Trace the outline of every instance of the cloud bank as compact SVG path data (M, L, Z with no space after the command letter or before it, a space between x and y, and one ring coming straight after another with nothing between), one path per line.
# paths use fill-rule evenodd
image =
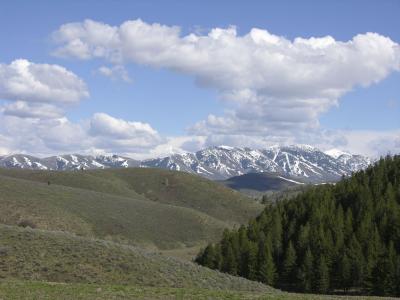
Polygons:
M115 79L131 81L125 68L126 64L140 64L155 68L163 68L193 77L199 87L214 88L226 109L223 115L210 114L206 119L195 122L187 131L188 135L176 137L163 137L148 123L119 119L104 113L98 113L77 123L70 122L65 116L65 110L68 105L77 104L90 95L83 80L61 66L33 63L22 59L0 66L0 99L9 100L2 108L0 138L3 153L9 149L40 153L77 151L83 153L100 151L121 153L138 158L164 155L185 150L193 151L203 147L219 144L260 148L276 144L307 143L326 149L334 147L375 156L389 151L400 152L400 131L331 131L320 127L319 120L321 114L340 104L341 97L352 89L378 83L392 73L400 70L400 46L389 38L376 33L359 34L347 41L337 41L332 36L288 39L271 33L264 29L254 28L244 35L239 35L235 27L211 29L207 34L198 33L182 34L179 27L154 23L150 24L139 19L125 22L118 26L114 26L90 20L63 25L51 35L56 46L52 54L58 57L86 60L97 59L108 65L99 68L96 73ZM16 137L10 141L9 136Z
M213 29L206 35L192 33L182 37L180 27L157 24L149 24L139 19L125 22L118 27L90 20L62 25L53 35L54 40L58 46L54 52L55 55L85 60L99 58L115 64L132 63L167 69L193 76L199 85L215 88L227 106L227 113L222 116L211 115L205 120L199 122L190 128L190 134L205 135L215 134L234 135L242 134L291 136L295 132L318 129L320 115L338 104L340 97L357 86L365 87L382 80L392 72L400 70L400 46L388 38L375 33L360 34L348 41L337 41L331 36L318 38L312 37L307 39L299 37L291 40L270 33L266 30L254 28L247 34L240 36L234 27Z
M68 120L65 113L71 105L77 105L84 99L90 96L85 82L74 73L58 65L40 64L34 63L24 59L19 59L7 64L0 64L0 98L4 103L0 107L0 155L12 152L18 152L45 155L67 152L93 153L94 152L141 153L164 142L157 132L147 123L127 121L115 118L104 113L96 113L89 119L74 123Z

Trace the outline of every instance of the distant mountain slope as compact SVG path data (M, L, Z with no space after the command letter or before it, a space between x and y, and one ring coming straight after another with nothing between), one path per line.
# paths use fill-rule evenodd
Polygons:
M117 168L121 168L134 167L138 166L140 162L132 159L115 155L111 155L107 156L103 155L97 156L92 156L72 154L48 157L43 159L28 155L20 154L6 156L0 157L0 167L11 168L41 170L63 170L61 171L69 170L92 169Z
M275 290L263 284L217 272L194 264L190 262L185 262L153 253L146 252L136 247L122 245L102 240L84 238L61 232L52 232L40 230L24 229L4 225L0 225L0 278L60 282L131 284L146 286L198 288L208 289L246 291L271 292Z
M327 154L313 147L305 145L295 145L291 146L273 147L261 150L256 150L248 148L234 148L222 146L205 149L194 153L178 154L163 158L144 161L141 166L155 167L176 170L184 171L197 174L208 178L221 180L248 173L253 173L268 172L279 173L285 176L290 176L301 177L309 182L315 182L336 181L340 179L342 175L348 176L353 172L367 167L370 163L370 159L357 155L344 154L336 158Z
M261 195L266 193L277 192L304 185L306 184L300 180L302 179L294 178L289 178L281 176L279 173L249 173L243 175L232 177L226 180L219 182L231 188L253 196Z
M226 188L214 182L189 174L164 170L130 168L89 171L63 172L10 169L0 169L0 223L15 225L22 221L28 221L43 229L68 231L81 235L90 236L128 243L137 243L167 249L198 245L208 240L215 240L226 227L245 222L262 210L262 206L237 192Z
M336 150L325 153L313 147L305 145L295 145L291 146L273 147L258 150L247 148L235 148L223 146L207 148L194 153L177 154L166 157L139 161L117 155L105 156L63 155L40 159L32 156L19 154L0 157L0 167L13 168L55 170L71 170L139 167L161 168L170 170L183 171L214 180L221 180L249 173L266 172L279 173L286 177L290 176L301 177L310 182L329 182L339 180L342 175L348 176L353 172L366 168L371 162L368 158Z

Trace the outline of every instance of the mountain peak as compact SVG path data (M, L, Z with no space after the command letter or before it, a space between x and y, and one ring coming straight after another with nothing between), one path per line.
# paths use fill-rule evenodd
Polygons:
M349 153L336 148L334 148L329 150L328 150L324 152L326 154L336 159L340 157L342 155L351 156L351 154Z
M217 146L214 148L219 149L226 150L230 151L235 149L235 147L233 147L225 145L219 145L221 146Z
M348 176L353 172L367 167L370 163L370 159L357 155L349 155L345 157L336 158L328 155L313 146L302 144L297 145L281 146L276 145L265 149L238 148L222 146L217 146L204 149L197 152L187 157L180 155L176 155L160 159L152 159L142 162L141 166L150 167L158 167L189 172L212 179L216 179L220 180L252 172L272 172L304 179L310 182L326 182L339 180L343 175Z
M32 156L19 154L0 157L0 167L11 168L63 170L97 169L110 168L145 167L161 168L186 172L196 174L211 179L224 179L253 172L270 172L301 179L311 182L324 182L335 181L354 172L367 167L372 162L368 158L358 155L353 155L336 149L324 152L310 145L299 144L287 146L274 146L263 149L239 148L222 145L208 148L192 153L175 154L162 158L150 159L142 161L137 161L126 157L115 155L101 155L95 156L75 154L67 154L40 159Z

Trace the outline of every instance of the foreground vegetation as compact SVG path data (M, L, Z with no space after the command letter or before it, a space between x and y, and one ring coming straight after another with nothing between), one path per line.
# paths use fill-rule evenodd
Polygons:
M323 296L286 293L266 285L271 270L279 279L280 269L264 268L270 262L273 254L269 238L262 239L265 243L266 263L262 270L254 274L265 274L264 277L249 277L253 281L200 266L189 261L161 255L160 252L181 257L191 255L203 241L216 241L224 229L243 222L260 212L260 204L231 190L210 181L183 173L160 170L142 169L58 172L15 170L0 170L0 299L192 299L343 299L338 296ZM292 202L285 200L276 206L270 205L246 230L243 226L238 232L245 233L247 248L233 248L236 234L232 231L225 231L225 242L230 250L241 250L251 262L255 237L270 225L262 222L279 212L276 208L285 209L299 207L302 195ZM213 257L208 261L231 267L236 265L236 276L246 264L235 260L236 256L218 256L217 245L208 247L201 257ZM282 239L278 241L284 254L282 258L287 260L288 246L283 233L288 228L293 237L296 232L290 222L292 215L283 215L281 224ZM251 267L245 270L256 270L257 263ZM295 213L293 220L299 221ZM147 248L136 247L136 243Z
M151 287L128 285L111 285L87 284L77 283L71 284L47 282L17 281L0 281L0 299L28 300L32 299L49 300L67 300L71 299L78 300L108 300L112 299L116 300L129 299L184 299L195 300L214 299L245 300L266 300L270 299L275 300L316 300L320 299L324 300L359 299L378 300L391 299L389 298L367 297L354 297L326 296L306 294L298 294L279 292L246 292L221 290L157 287Z
M15 279L72 283L126 284L146 286L170 287L246 291L268 292L274 289L260 283L218 272L199 266L194 263L168 257L155 253L145 251L140 248L101 240L78 237L68 233L46 231L34 229L25 229L12 226L0 225L0 279Z
M290 200L286 200L267 206L263 213L248 225L237 230L225 231L221 242L207 246L199 255L196 260L200 264L229 273L260 281L286 290L325 293L340 290L344 292L355 291L367 294L400 296L400 155L380 160L377 164L334 185L328 185L311 188Z

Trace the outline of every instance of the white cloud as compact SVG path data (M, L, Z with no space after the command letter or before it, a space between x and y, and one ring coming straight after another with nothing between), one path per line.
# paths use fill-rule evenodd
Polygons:
M298 143L307 143L324 150L335 148L355 153L376 157L390 153L400 153L400 130L386 131L348 131L344 130L324 131L317 131L290 137L253 135L213 134L209 135L160 137L159 133L146 123L125 121L102 113L97 113L89 119L76 123L70 121L64 117L57 119L18 118L14 116L0 115L0 155L12 153L26 153L43 156L74 152L85 154L116 153L138 159L142 159L165 156L188 151L193 152L206 147L223 144L231 146L242 147L263 148L277 144L286 145Z
M111 67L103 66L102 66L98 68L97 73L106 77L108 77L112 79L113 80L121 80L128 83L131 83L132 81L127 71L123 66L119 65Z
M91 152L140 153L165 142L156 131L147 123L127 121L115 118L103 113L96 113L88 120L84 120L75 123L68 120L65 116L65 110L69 104L76 104L89 95L85 83L73 73L58 65L36 64L23 59L13 61L10 65L0 64L0 99L8 101L0 107L0 153L13 152L20 152L43 155L71 152L87 153ZM110 72L120 72L124 77L123 68L113 67Z
M335 132L334 133L335 136L341 138L342 142L338 144L341 149L347 150L353 153L358 153L373 157L384 156L388 154L400 154L400 129L395 130L380 131L376 130L343 130Z
M254 29L242 36L238 35L234 27L212 29L207 34L197 33L182 36L178 27L146 23L140 20L128 21L116 27L88 20L83 22L62 25L53 37L59 47L54 51L55 55L86 60L96 58L111 63L110 67L103 66L97 72L115 79L129 78L123 66L127 63L136 63L158 68L163 68L193 76L199 86L211 87L217 90L226 108L225 114L221 116L210 114L208 118L193 125L188 131L189 136L162 137L150 124L119 119L103 113L94 114L91 118L75 123L64 117L60 106L70 103L78 103L89 94L84 82L71 72L59 66L33 63L25 60L17 60L8 65L0 65L0 98L14 102L4 105L0 117L0 154L8 151L25 152L43 155L65 152L98 153L118 153L140 159L196 150L208 146L219 144L260 148L276 144L309 143L326 150L334 147L353 152L375 156L392 152L400 152L400 132L396 130L383 132L375 131L327 131L319 128L319 118L322 113L339 104L340 97L357 86L367 86L380 81L392 72L400 70L400 46L388 38L375 33L360 34L348 41L337 41L330 36L319 38L298 38L290 40L261 29Z
M70 121L65 117L48 119L28 118L21 118L9 115L0 115L0 140L2 143L2 149L7 149L11 152L18 152L42 155L48 155L72 152L91 154L89 153L113 153L145 156L144 152L148 153L154 148L162 144L167 143L166 139L161 138L156 130L146 123L125 121L125 120L115 118L103 113L96 113L90 119L75 123Z
M104 113L95 113L91 119L90 124L90 128L91 134L95 136L100 135L109 137L117 139L128 139L133 137L142 136L152 136L157 137L158 135L156 131L147 123L126 121L122 119L118 119L110 116Z
M182 37L179 27L156 24L149 24L139 19L132 21L127 21L118 26L113 26L89 20L79 23L64 24L53 34L58 47L54 53L64 56L81 59L100 58L119 65L125 63L137 63L159 68L165 68L193 76L199 85L215 88L228 106L227 114L223 116L210 115L207 120L201 121L189 129L191 134L206 135L219 134L232 135L270 135L291 136L318 129L320 115L338 104L341 96L357 86L367 86L380 81L394 71L400 71L400 46L391 39L375 33L358 34L349 41L336 41L332 36L304 38L299 37L291 40L270 33L266 30L254 28L247 34L240 36L234 27L211 29L208 34L194 33ZM71 50L74 44L83 45L84 55Z
M21 101L15 101L17 102L10 103L3 106L0 110L3 114L23 118L49 119L61 118L64 114L62 110L56 106L45 103L32 103Z
M88 133L91 137L93 146L106 152L118 152L116 153L139 152L148 151L148 149L154 147L163 142L163 140L156 130L155 130L147 123L126 121L122 119L115 118L104 113L96 113L91 117Z
M78 103L83 99L89 96L86 85L82 79L70 71L58 65L40 64L34 63L24 59L13 60L10 64L0 64L0 99L8 101L12 101L0 107L0 111L7 115L22 118L49 119L54 118L61 118L64 114L65 108L69 105Z
M63 67L57 65L41 64L36 64L24 59L19 59L7 64L0 64L0 99L16 101L20 100L26 102L36 102L59 103L65 104L72 103L78 103L80 100L89 96L85 83L77 76Z

